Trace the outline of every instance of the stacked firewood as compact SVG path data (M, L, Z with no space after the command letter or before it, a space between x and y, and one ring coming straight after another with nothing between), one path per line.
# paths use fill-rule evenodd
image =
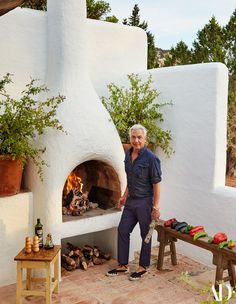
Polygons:
M81 215L85 212L90 209L94 209L98 207L97 203L90 202L88 198L88 192L83 193L78 190L79 189L73 188L72 189L69 193L63 200L63 204L62 211L63 215L71 215L76 216Z
M105 261L110 259L111 257L109 253L105 253L102 251L96 246L94 246L86 245L80 248L68 242L67 244L67 248L69 252L66 254L62 254L61 259L61 264L66 270L71 271L80 268L84 270L87 270L87 268L95 265L99 265L104 263Z

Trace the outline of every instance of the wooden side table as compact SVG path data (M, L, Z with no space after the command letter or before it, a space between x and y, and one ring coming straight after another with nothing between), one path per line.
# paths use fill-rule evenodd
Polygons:
M52 304L51 296L53 291L58 294L59 284L59 262L60 252L61 246L55 245L53 249L45 250L47 249L41 248L39 252L35 253L26 254L23 248L14 259L17 263L16 301L16 304L22 304L22 296L28 296L32 295L37 296L45 296L47 304ZM46 276L42 278L36 278L32 277L32 269L45 269L46 273ZM45 282L45 291L31 289L31 282ZM25 289L22 281L23 269L26 268L26 287ZM54 277L52 277L52 268L54 265Z

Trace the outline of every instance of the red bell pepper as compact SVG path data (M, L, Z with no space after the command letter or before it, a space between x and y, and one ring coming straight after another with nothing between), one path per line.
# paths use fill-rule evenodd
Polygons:
M176 221L176 218L172 218L170 219L169 219L165 221L164 222L164 227L170 227L172 222Z
M196 226L189 231L189 235L193 237L195 234L196 233L200 231L203 231L204 229L204 227L202 226Z
M220 244L222 242L227 241L227 235L223 232L219 232L215 234L213 238L213 243L216 244Z

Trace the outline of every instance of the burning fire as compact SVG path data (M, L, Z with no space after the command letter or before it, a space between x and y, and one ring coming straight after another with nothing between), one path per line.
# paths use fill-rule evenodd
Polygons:
M66 183L65 184L64 190L63 193L64 191L64 196L65 196L70 192L72 188L74 188L78 190L82 193L83 185L82 181L81 183L81 178L77 176L74 172L71 172L67 179Z

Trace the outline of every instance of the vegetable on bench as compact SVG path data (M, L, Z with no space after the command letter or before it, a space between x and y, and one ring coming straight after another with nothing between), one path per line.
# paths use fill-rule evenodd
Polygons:
M204 231L204 227L202 226L196 226L189 231L189 235L193 237L196 233L200 231Z
M208 242L209 243L217 244L217 245L225 241L227 241L227 235L223 232L219 232L215 234L213 238L209 239Z
M195 241L202 237L206 237L207 235L207 233L203 230L196 232L193 237L194 242Z
M229 282L232 287L236 289L236 276L235 272L236 260L236 241L231 240L227 242L227 235L223 232L218 232L215 236L211 238L207 236L203 226L193 226L189 224L188 225L177 230L181 226L183 222L174 221L171 226L167 225L169 227L164 226L164 221L160 220L159 221L155 228L158 233L158 240L160 243L158 255L157 266L157 270L163 270L164 258L165 256L170 255L172 265L177 265L177 260L175 243L179 240L183 241L190 244L204 249L209 251L213 254L213 258L212 263L216 266L215 277L215 287L218 291L220 281ZM228 275L224 276L224 271L228 271ZM202 237L205 238L201 241L197 239ZM165 250L167 246L171 249L168 251Z

